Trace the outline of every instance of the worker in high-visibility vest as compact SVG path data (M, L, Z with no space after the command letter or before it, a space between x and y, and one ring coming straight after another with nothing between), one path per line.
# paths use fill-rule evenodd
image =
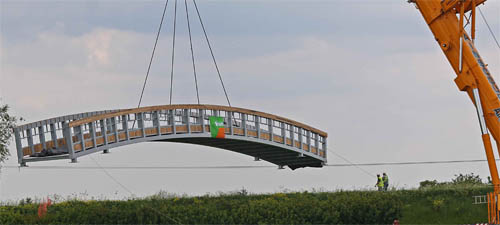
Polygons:
M383 191L384 183L382 177L380 177L380 174L377 174L377 182L375 186L376 187L378 188L378 191Z
M383 187L385 192L386 191L388 190L389 180L389 179L386 173L383 173L383 176L382 178L384 185Z

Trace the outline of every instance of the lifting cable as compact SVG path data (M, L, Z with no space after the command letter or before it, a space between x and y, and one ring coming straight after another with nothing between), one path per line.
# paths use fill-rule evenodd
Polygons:
M145 78L142 89L139 102L137 108L139 108L141 104L147 81L150 71L150 70L155 53L156 47L158 42L159 36L161 32L162 26L166 12L166 11L168 4L168 0L166 0L162 16L158 30L156 37L156 38L152 52L152 54L150 60Z
M487 20L482 12L481 8L478 7L480 13L483 20L487 26L488 29L493 38L496 43L497 46L500 50L500 45L497 39L488 22L487 21Z
M211 54L214 64L220 80L222 87L224 91L225 96L229 106L231 107L231 105L225 86L222 77L213 52L208 36L204 25L198 8L197 5L196 0L193 0L194 5L200 22L202 28L204 33L205 38Z
M145 89L146 85L149 75L152 63L159 38L159 36L161 32L162 26L166 12L166 11L168 4L168 0L166 0L163 12L158 30L155 41L151 56L144 81L139 101L137 107L138 108L140 107ZM135 121L136 123L135 119L132 126L133 129L135 126Z
M189 37L191 54L192 62L194 77L195 84L196 90L197 99L197 103L200 104L199 92L198 87L196 70L194 54L191 31L189 15L188 9L187 0L184 0L186 13L187 25Z
M170 96L169 94L170 101L170 105L172 104L172 100L173 84L174 68L175 50L176 29L176 24L177 6L177 0L175 0L174 12L173 33L172 50L171 69L171 74Z
M214 54L213 49L207 34L205 26L202 19L201 14L197 5L196 0L193 0L197 15L202 28L204 36L208 46L213 62L223 89L228 105L231 106L227 91L224 84L217 61ZM169 103L172 106L173 92L173 88L174 76L176 35L177 19L177 2L179 1L175 0L174 7L173 33L172 44L171 63L170 80ZM184 0L189 38L191 55L194 79L197 99L197 103L200 104L199 88L198 84L194 51L192 37L191 26L190 22L188 5L187 0ZM166 0L162 16L156 37L155 42L151 56L141 92L139 102L137 106L138 109L141 105L145 89L149 75L153 59L154 59L155 52L161 31L163 23L165 17L168 4L169 0ZM135 120L134 123L135 126Z

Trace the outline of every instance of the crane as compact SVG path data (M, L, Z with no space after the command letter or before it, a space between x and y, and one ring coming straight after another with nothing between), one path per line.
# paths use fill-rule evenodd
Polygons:
M486 0L409 0L410 4L414 2L431 30L436 40L452 67L456 74L455 82L460 91L466 92L475 106L480 125L485 152L494 189L494 192L488 194L488 215L489 223L497 224L500 223L499 211L500 197L500 182L491 140L490 135L495 141L500 155L500 90L474 45L475 38L476 18L476 7L481 4L485 4ZM470 25L470 36L466 29L467 25ZM468 18L466 14L470 15Z

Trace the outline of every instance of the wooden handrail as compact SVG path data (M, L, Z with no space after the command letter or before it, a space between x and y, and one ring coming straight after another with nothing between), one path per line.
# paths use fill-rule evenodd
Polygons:
M325 132L315 128L293 120L267 113L242 108L225 106L215 105L208 105L186 104L180 104L176 105L170 105L150 106L138 108L128 109L121 110L117 112L108 113L89 117L73 121L69 123L69 127L73 127L100 120L104 119L123 115L136 113L157 111L164 110L187 109L198 109L215 110L219 110L231 112L236 112L254 115L279 121L287 123L313 132L318 134L323 137L326 138L328 134Z

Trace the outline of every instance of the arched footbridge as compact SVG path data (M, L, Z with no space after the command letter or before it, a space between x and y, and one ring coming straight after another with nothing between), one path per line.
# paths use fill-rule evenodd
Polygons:
M287 166L292 169L304 167L322 167L327 161L327 133L304 124L285 118L266 113L241 108L213 105L164 105L130 109L101 111L77 114L59 117L18 126L14 129L19 165L24 166L29 162L66 159L76 162L78 157L98 152L107 153L111 148L142 142L162 141L194 144L224 149L244 154L276 164L281 168Z

